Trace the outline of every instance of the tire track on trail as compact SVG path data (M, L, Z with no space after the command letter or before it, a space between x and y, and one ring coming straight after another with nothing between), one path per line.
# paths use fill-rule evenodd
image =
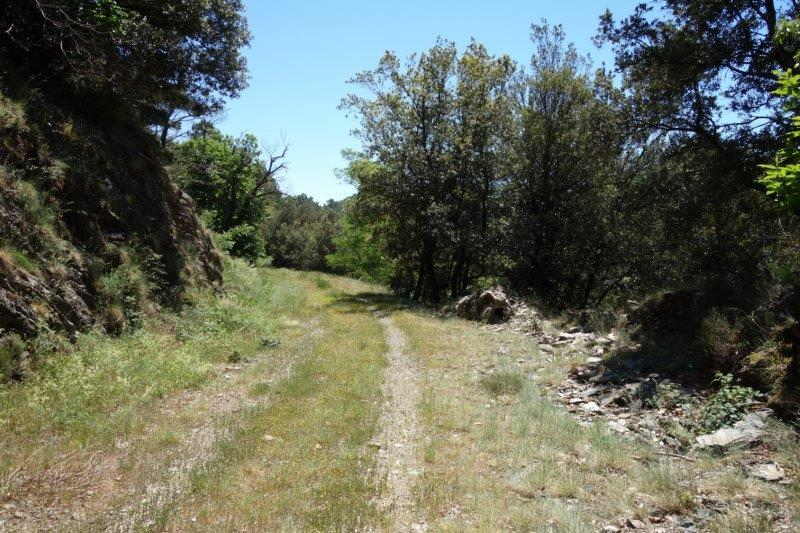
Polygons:
M273 399L270 394L256 400L248 396L248 391L252 383L244 378L238 383L231 383L215 395L209 411L207 422L201 426L193 428L188 435L184 435L176 460L158 469L167 475L152 481L143 487L138 487L127 496L128 505L107 510L92 520L79 525L78 530L103 531L109 533L130 533L155 527L159 516L170 511L172 505L182 498L190 488L192 474L208 467L216 456L217 449L221 443L234 437L239 421L236 415L248 409L265 408ZM308 332L298 344L307 353L311 347L325 333L317 316L308 323ZM285 366L265 378L267 383L275 384L291 378L297 358L287 361ZM193 391L184 395L203 402L204 391ZM191 401L186 408L192 408Z
M379 421L381 431L376 443L380 446L377 469L380 480L385 480L384 491L378 501L378 507L389 515L392 531L426 531L427 525L416 511L413 490L417 478L422 472L422 465L419 456L418 444L421 436L417 407L420 398L419 371L415 363L405 352L406 338L389 316L382 316L380 322L384 328L388 350L388 365L385 370L383 390L385 401Z

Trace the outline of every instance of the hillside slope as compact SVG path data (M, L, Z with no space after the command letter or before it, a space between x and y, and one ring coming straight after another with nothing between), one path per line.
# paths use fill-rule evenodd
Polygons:
M0 365L3 376L13 378L24 374L36 352L48 347L32 341L43 333L62 332L72 335L100 321L110 333L119 333L158 303L176 303L187 286L221 283L221 262L208 234L197 219L191 199L170 182L163 168L160 149L151 133L100 105L87 106L58 104L41 97L36 91L20 91L16 98L0 93Z

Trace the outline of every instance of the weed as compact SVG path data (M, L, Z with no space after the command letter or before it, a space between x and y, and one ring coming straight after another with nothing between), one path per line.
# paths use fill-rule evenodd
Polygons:
M37 226L48 227L52 227L56 217L54 211L46 205L44 200L41 194L34 184L24 181L17 181L16 186L17 196L23 204L28 212L33 218Z
M687 401L687 397L683 392L680 386L669 381L665 381L658 384L657 390L655 395L645 400L646 407L657 408L671 409Z
M126 322L135 328L142 325L142 311L151 291L151 283L138 264L126 260L119 267L101 277L97 283L97 287L105 306L109 308L116 307L124 316Z
M759 393L750 387L735 385L733 375L717 373L713 382L720 387L709 399L700 413L700 423L707 431L713 431L725 426L731 425L743 418L746 413L747 407L755 401Z
M272 385L267 382L261 382L253 385L250 390L250 395L255 397L267 395L272 389Z
M165 447L170 447L177 446L182 441L179 435L173 431L169 430L166 430L157 437L157 441L160 446Z
M197 305L180 314L144 320L144 328L125 332L115 339L95 331L79 335L74 346L55 357L42 358L32 379L17 387L0 387L0 430L4 435L16 434L20 439L49 431L85 442L114 437L136 417L134 406L140 406L175 391L199 385L211 377L211 363L226 361L230 353L239 352L243 357L258 352L258 332L274 328L276 303L270 298L271 278L239 261L231 262L227 272L229 296L221 299L209 292L200 296ZM138 282L140 271L116 271L102 280L105 293L109 298L131 291L129 274ZM37 349L52 352L62 345L55 341L41 344ZM174 322L175 336L160 326L166 322ZM176 345L175 337L183 338L183 342Z
M19 335L13 334L2 336L2 330L0 330L0 381L6 381L12 378L18 372L23 355L26 353L26 345Z
M331 286L331 284L329 280L321 276L316 276L314 280L316 287L320 289L325 290L329 289Z
M21 268L31 273L38 273L40 270L38 265L35 260L31 259L25 252L13 247L3 247L0 252L5 259L17 267Z
M279 346L280 345L280 341L276 339L265 337L260 340L260 345L265 348L275 348Z
M505 394L507 395L519 393L524 384L524 379L520 374L512 372L499 372L483 377L480 381L482 387L490 393L496 396Z

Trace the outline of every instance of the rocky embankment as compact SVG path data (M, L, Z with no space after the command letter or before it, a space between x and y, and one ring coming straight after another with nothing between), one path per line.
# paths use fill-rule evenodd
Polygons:
M192 200L171 183L163 167L160 148L150 133L120 117L108 117L99 122L74 110L67 112L43 100L16 101L0 93L0 311L0 378L20 378L31 364L33 341L41 334L63 332L70 335L100 322L111 332L119 332L161 303L178 301L185 286L221 283L221 262L209 236L197 218Z

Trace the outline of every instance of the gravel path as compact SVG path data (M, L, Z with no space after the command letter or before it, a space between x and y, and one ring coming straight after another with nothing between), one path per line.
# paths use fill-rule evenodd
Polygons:
M385 402L380 419L381 432L376 442L380 447L378 458L379 479L385 480L386 484L378 506L389 514L391 522L391 531L423 531L427 529L426 524L416 513L413 489L416 479L422 472L418 446L421 434L417 411L417 406L420 397L419 372L414 362L405 352L406 340L402 332L389 317L383 317L380 321L384 328L389 351L388 356L389 364L385 370L384 391Z

